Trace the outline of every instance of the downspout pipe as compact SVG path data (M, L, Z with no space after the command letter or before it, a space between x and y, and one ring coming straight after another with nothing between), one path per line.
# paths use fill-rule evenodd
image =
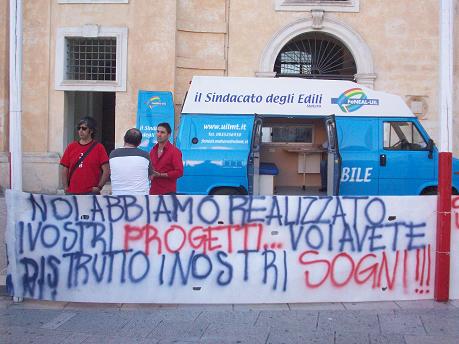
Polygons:
M22 191L23 187L22 182L22 129L21 125L22 113L22 89L22 42L23 32L22 27L23 23L22 12L23 4L22 0L10 0L9 60L9 141L10 163L10 186L12 190Z
M440 124L440 149L438 163L438 187L437 210L436 257L435 282L434 296L435 300L441 302L445 302L449 300L450 277L450 257L451 235L451 202L452 180L452 147L453 101L452 95L453 89L453 0L441 0L440 5L440 72L439 102Z

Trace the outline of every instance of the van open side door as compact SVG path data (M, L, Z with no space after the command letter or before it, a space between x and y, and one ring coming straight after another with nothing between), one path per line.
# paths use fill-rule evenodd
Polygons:
M339 185L341 174L341 158L339 152L337 137L335 117L336 116L332 115L327 118L325 122L328 139L327 169L327 195L331 196L334 195L339 195Z
M248 194L259 195L260 193L259 171L260 163L260 149L262 130L262 120L260 117L256 116L254 120L252 135L251 147L247 165L248 171Z

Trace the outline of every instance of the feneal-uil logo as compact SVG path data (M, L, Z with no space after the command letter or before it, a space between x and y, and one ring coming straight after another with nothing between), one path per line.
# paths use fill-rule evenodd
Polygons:
M355 111L359 109L363 106L370 105L379 105L379 99L369 99L366 95L361 88L353 88L344 92L337 98L332 98L331 101L332 104L337 104L343 112L349 113Z
M158 96L154 96L150 98L146 103L149 108L152 109L157 106L166 106L166 103L161 101L161 98Z

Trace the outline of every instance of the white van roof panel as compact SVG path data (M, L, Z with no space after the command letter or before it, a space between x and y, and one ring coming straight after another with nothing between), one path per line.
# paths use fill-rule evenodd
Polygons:
M339 116L405 117L415 117L401 97L387 93L375 91L350 81L322 80L292 78L223 77L203 76L194 76L183 107L182 113L220 114L249 114L272 115L315 116L328 116L333 114Z

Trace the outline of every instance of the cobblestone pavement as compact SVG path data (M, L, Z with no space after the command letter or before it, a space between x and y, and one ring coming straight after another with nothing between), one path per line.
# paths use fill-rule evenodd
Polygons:
M165 305L141 304L99 304L52 302L27 300L21 303L13 303L10 297L2 296L0 300L0 343L224 343L324 343L427 344L459 344L459 302L439 303L432 301L377 302L351 303L235 305Z

